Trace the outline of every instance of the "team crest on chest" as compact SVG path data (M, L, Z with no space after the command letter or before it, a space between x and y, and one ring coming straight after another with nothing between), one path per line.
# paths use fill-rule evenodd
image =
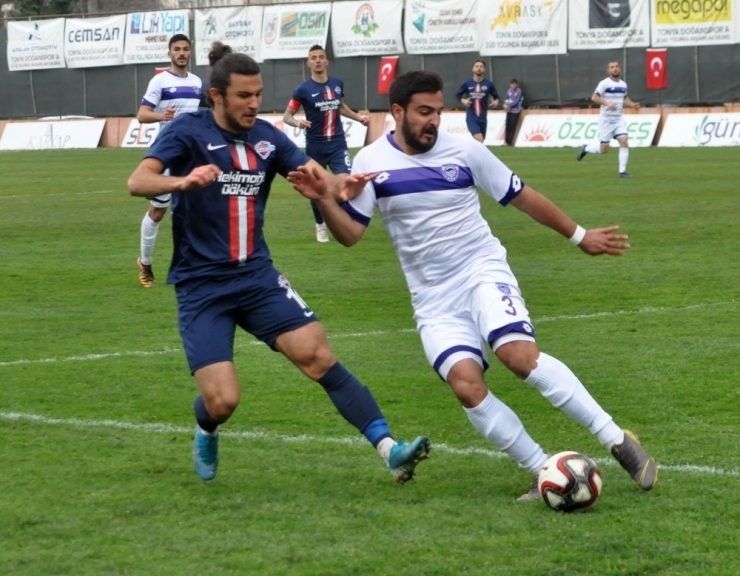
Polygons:
M259 141L254 147L255 152L263 159L267 159L272 152L277 148L271 143L267 141Z
M454 165L446 165L441 167L442 173L445 179L450 182L454 182L458 179L459 173L459 168Z
M340 86L336 86L334 89L334 90L337 95L337 96L341 97L342 90Z
M504 294L506 295L510 295L511 291L510 287L506 284L502 283L496 283L496 287Z

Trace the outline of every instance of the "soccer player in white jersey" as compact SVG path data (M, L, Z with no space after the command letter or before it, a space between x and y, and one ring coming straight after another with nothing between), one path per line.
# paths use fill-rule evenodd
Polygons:
M343 184L341 205L334 200L316 171L304 167L288 175L297 190L316 201L335 239L349 247L360 240L377 207L393 243L410 291L418 329L429 362L455 393L475 429L534 476L535 481L519 501L539 499L536 478L549 457L529 435L517 415L488 389L484 381L488 344L501 362L518 377L535 388L555 406L595 434L643 490L650 490L657 479L657 466L632 433L618 427L566 365L538 349L535 332L516 279L508 265L505 250L480 212L478 188L503 206L510 204L568 239L587 254L620 256L628 247L626 235L617 233L619 226L584 230L549 200L525 183L478 141L465 137L437 132L444 103L442 78L436 72L418 71L399 76L390 88L391 111L398 129L361 150L353 163L353 173ZM366 174L377 174L374 180L366 183Z
M606 154L609 150L609 144L612 138L616 139L619 144L619 178L632 178L626 170L629 156L628 135L626 124L623 117L623 108L640 109L640 104L631 100L627 94L627 84L619 78L621 70L618 61L611 61L608 65L608 72L609 76L600 82L591 98L593 102L600 105L600 114L598 128L600 143L584 144L577 155L577 160L581 161L587 153L596 154Z
M197 112L202 96L202 80L187 70L191 55L191 42L185 34L175 34L169 41L168 56L172 62L169 69L153 77L142 100L137 116L139 123L151 123L160 122L162 127L182 112ZM150 205L141 225L140 254L137 263L140 285L146 289L154 286L154 275L152 269L152 258L160 223L166 213L171 201L171 194L150 198Z

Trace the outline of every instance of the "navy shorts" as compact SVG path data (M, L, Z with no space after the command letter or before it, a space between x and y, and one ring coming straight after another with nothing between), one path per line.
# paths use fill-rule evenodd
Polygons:
M466 121L467 127L470 133L473 135L480 133L485 139L487 127L487 117L479 118L473 115L466 115Z
M320 164L324 169L328 166L333 174L350 173L351 167L351 157L349 151L346 146L346 142L342 139L334 142L307 142L306 149L306 154Z
M178 323L191 373L205 366L219 362L233 360L233 348L235 329L237 325L274 349L275 340L279 335L318 320L313 312L293 289L287 279L270 265L253 272L201 279L180 283L175 288L178 304Z

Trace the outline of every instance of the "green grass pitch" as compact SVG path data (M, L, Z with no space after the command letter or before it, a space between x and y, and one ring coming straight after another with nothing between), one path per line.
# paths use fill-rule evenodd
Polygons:
M336 355L372 389L397 436L429 435L435 447L412 484L396 485L373 450L335 412L322 390L281 357L243 333L236 338L236 363L243 386L242 404L223 431L219 477L209 484L198 480L190 465L195 385L181 351L173 289L164 283L171 247L169 215L164 221L155 252L156 287L145 291L137 283L139 228L147 202L129 197L125 181L142 156L141 149L0 153L0 574L25 575L231 575L735 575L740 565L738 546L740 465L738 300L740 296L740 165L736 149L632 149L629 181L617 178L617 152L576 163L576 150L496 149L496 153L530 185L549 196L585 228L619 223L633 246L623 258L588 257L564 239L518 212L482 197L484 214L505 246L531 312L541 348L567 363L620 425L635 430L661 466L660 481L652 492L642 494L594 438L495 362L485 377L496 394L519 414L531 434L547 451L578 450L595 458L603 470L603 495L590 511L568 515L553 512L540 502L524 505L514 501L529 485L530 477L476 434L450 391L428 366L416 333L404 279L379 217L374 219L362 243L351 249L315 242L310 205L278 177L267 210L266 236L276 264L324 322Z

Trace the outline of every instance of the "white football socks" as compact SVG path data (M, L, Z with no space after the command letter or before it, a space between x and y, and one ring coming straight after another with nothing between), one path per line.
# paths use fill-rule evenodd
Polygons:
M629 148L625 147L619 147L619 172L621 173L626 171L629 155Z
M596 143L593 143L586 145L585 151L590 154L601 154L601 151L600 144Z
M141 225L141 263L147 265L151 265L153 252L158 232L159 223L152 220L148 213L146 213Z
M544 353L540 353L537 362L537 366L524 381L533 386L556 407L585 427L598 438L599 442L609 450L613 445L623 443L624 433L613 421L610 415L603 410L571 370L559 360Z
M389 461L391 449L398 443L392 438L388 437L384 438L377 444L376 449L387 465Z
M472 424L479 433L518 463L520 467L528 470L533 474L538 474L547 461L547 456L539 445L529 436L518 416L507 406L499 400L489 391L485 399L477 406L473 408L463 408Z

